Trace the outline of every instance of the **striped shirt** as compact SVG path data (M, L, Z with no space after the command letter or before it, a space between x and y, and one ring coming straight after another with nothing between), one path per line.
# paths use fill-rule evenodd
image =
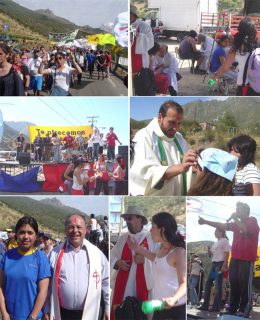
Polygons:
M238 196L243 196L248 195L247 190L248 186L254 184L260 184L260 170L252 163L248 163L243 169L236 172L235 180L235 184L233 188L233 195Z

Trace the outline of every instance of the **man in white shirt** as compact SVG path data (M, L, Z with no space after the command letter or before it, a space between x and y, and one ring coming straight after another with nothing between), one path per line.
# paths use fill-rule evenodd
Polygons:
M111 297L111 308L110 319L113 320L115 315L115 310L118 305L122 304L125 298L129 296L137 297L139 300L143 301L148 299L148 295L152 287L152 271L151 269L152 265L150 261L142 256L137 254L131 250L128 244L130 238L135 240L140 245L146 248L150 251L154 251L155 247L153 241L152 241L150 232L146 229L144 227L148 222L142 211L138 208L134 206L129 206L126 212L120 216L126 221L128 232L122 233L119 237L115 245L110 252L110 270L116 272L115 283L111 283L111 287L114 287L113 293Z
M36 48L33 52L33 57L28 60L28 64L27 64L30 74L30 89L33 90L34 94L35 95L39 96L42 89L42 76L38 71L39 68L41 63L42 63L42 58L39 57L40 51L37 49Z
M192 171L191 167L196 164L197 158L197 153L193 150L189 149L187 144L182 135L177 131L183 120L183 109L179 104L172 100L163 103L160 108L158 116L151 121L146 127L137 132L133 139L134 149L134 159L130 171L130 192L133 196L142 195L148 195L153 196L162 195L166 196L179 195L184 195L190 187Z
M66 241L51 251L50 262L52 273L51 293L50 300L47 299L45 307L45 320L49 319L62 320L80 320L85 319L98 320L101 297L102 293L105 304L105 313L102 320L108 320L109 304L109 269L107 259L100 250L85 239L86 227L85 216L80 214L72 214L66 218L65 225Z

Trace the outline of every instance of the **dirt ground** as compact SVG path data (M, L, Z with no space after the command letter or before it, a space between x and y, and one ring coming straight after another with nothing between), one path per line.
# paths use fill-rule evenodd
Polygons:
M204 76L205 75L191 74L190 71L189 60L179 61L179 72L183 78L178 82L179 89L178 87L178 96L206 96L211 95L208 90L207 85L210 78L208 75ZM175 55L175 47L179 46L179 42L173 38L168 39L164 37L160 37L158 41L160 44L164 44L168 45L168 51ZM230 94L231 96L235 95L235 90L232 90ZM219 95L218 93L213 95Z

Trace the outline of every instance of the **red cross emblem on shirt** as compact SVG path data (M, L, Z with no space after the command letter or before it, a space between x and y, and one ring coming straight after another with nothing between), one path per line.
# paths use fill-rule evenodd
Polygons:
M100 281L100 276L98 272L96 270L93 274L93 278L95 278L95 280L94 280L96 283L96 290L98 285L98 284Z

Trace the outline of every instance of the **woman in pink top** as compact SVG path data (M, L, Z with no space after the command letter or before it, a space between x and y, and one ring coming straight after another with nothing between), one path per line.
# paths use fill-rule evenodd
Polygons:
M109 174L107 170L107 164L105 160L105 156L104 154L100 154L98 158L98 161L95 162L94 167L96 179L95 193L93 194L98 195L99 195L103 185L103 191L105 195L108 195L109 193L109 189L108 185L109 179Z
M119 195L126 194L124 191L124 184L126 172L125 171L125 164L123 159L121 156L117 156L116 161L117 161L117 165L113 173L113 177L115 181L115 189L114 193L115 195Z

